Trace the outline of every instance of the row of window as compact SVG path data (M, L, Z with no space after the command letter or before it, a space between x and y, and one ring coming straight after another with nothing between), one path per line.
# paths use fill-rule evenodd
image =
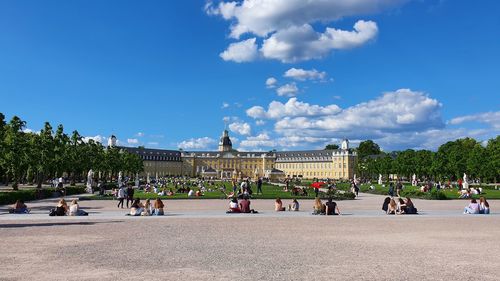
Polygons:
M278 169L323 169L342 168L346 168L348 164L344 163L284 163L282 164L278 164L276 165Z

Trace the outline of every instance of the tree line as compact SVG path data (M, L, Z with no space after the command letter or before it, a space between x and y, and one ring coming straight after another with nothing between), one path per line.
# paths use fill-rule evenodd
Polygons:
M410 180L414 173L419 179L438 180L457 180L463 177L463 173L467 174L469 179L476 179L482 182L497 182L500 175L500 136L496 136L498 137L488 140L486 147L474 139L470 138L458 139L454 141L450 141L440 146L437 151L408 149L403 151L382 152L379 146L371 140L361 142L357 149L358 157L357 173L363 177L372 178L377 178L380 173L388 178L390 174L396 174L400 177Z
M7 124L4 115L0 112L0 177L6 185L12 184L13 189L17 190L19 183L35 183L39 189L46 180L63 176L70 177L72 186L79 180L86 179L88 171L92 169L96 178L104 179L116 177L121 170L126 174L134 174L143 171L143 162L140 156L127 152L115 147L105 147L100 143L91 139L87 141L75 130L69 135L64 132L63 125L58 125L55 133L49 122L45 122L43 129L38 133L24 131L27 123L15 115Z

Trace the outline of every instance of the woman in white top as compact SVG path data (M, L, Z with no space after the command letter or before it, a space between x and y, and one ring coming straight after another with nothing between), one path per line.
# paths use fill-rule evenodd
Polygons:
M89 214L83 210L82 211L79 207L79 205L76 199L74 199L71 204L69 208L69 215L72 216L85 216Z

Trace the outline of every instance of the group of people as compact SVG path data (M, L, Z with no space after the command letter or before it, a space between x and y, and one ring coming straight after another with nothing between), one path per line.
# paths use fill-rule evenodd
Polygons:
M239 202L237 197L233 197L230 201L229 206L229 210L225 213L259 213L250 207L251 203L249 198L248 196L244 196Z
M278 197L275 201L275 211L279 212L280 211L286 211L287 209L283 204L282 200ZM294 198L292 201L292 203L288 205L288 211L299 211L300 205L298 201Z
M393 197L386 197L382 206L382 209L386 214L391 215L415 214L419 214L418 213L417 209L411 199L407 197L404 200L400 197L396 199Z
M72 200L71 204L68 207L68 205L64 198L61 198L55 208L51 209L49 213L49 216L67 216L65 215L74 216L88 216L88 213L80 208L79 204L77 199Z
M316 196L313 206L313 215L341 215L340 211L336 202L334 202L332 198L328 198L327 203L323 204L320 198Z
M143 205L140 200L141 199L135 199L131 206L130 211L128 215L135 216L162 216L164 215L164 211L165 205L161 199L157 198L152 205L150 199L146 199L145 203Z
M479 199L479 204L476 199L471 199L471 201L464 209L464 214L489 214L490 212L490 208L489 204L486 199L482 196Z

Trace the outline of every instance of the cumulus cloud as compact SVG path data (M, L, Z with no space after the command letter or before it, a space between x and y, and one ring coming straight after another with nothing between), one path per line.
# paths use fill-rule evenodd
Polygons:
M449 121L449 124L456 125L461 124L467 122L475 122L487 124L498 130L500 130L500 111L495 111L497 112L487 112L469 115L462 116L454 118Z
M322 58L329 54L333 49L348 49L360 46L375 38L378 33L378 28L376 23L372 21L363 21L361 20L355 23L353 31L347 31L328 27L323 33L316 32L309 23L301 26L292 26L286 29L281 30L273 34L269 38L265 39L260 50L262 54L265 58L278 60L285 63L289 63Z
M297 83L291 82L293 83L289 83L277 88L276 91L279 96L293 97L294 96L298 94L299 90L296 84Z
M229 126L228 126L231 131L237 133L241 135L249 135L251 132L251 127L248 123L242 122L236 122L229 124Z
M376 37L378 30L376 23L369 21L358 21L354 26L354 31L347 31L328 27L323 31L317 31L312 27L319 23L325 25L345 17L366 15L380 12L386 9L396 7L408 0L338 0L334 1L316 0L244 0L238 2L232 1L228 2L222 1L216 4L209 2L205 7L207 14L219 16L224 19L232 22L230 36L235 39L239 39L245 33L252 34L263 39L263 43L259 50L263 58L279 60L283 62L293 62L325 57L331 50L353 48L361 45ZM244 52L254 54L239 62L252 60L257 58L257 48L255 38L251 38L252 42L246 43L251 51ZM246 42L242 41L236 44Z
M256 42L256 38L251 38L246 40L235 43L231 43L227 49L220 54L221 58L226 61L233 61L239 63L243 62L247 62L255 60L258 56L258 49Z
M269 105L267 110L260 106L256 106L249 108L246 112L248 116L257 119L280 119L286 117L309 116L315 116L332 115L337 113L341 111L340 107L334 104L326 106L312 105L308 103L299 101L296 97L289 99L286 103L282 103L278 101L272 101Z
M232 20L231 31L231 37L238 39L243 33L249 33L254 34L260 37L264 37L276 31L284 29L291 26L301 26L305 24L321 22L326 23L335 21L347 16L357 16L378 13L386 9L399 6L408 0L338 0L334 1L316 0L245 0L240 2L231 1L229 2L222 1L217 4L210 2L205 6L206 12L210 15L218 15L227 20Z
M144 135L144 133L143 132L139 132L135 135L138 137L143 137Z
M201 138L192 138L187 140L181 141L183 142L178 143L178 147L184 149L206 149L210 148L216 144L216 140L208 137L203 137Z
M294 79L299 81L314 80L324 81L327 77L327 73L325 72L320 72L315 69L308 70L293 68L291 68L285 72L283 76L285 77Z
M276 142L270 138L268 134L264 132L256 136L252 136L248 137L240 142L240 149L245 150L249 149L253 149L263 147L272 147L276 145Z
M97 136L87 136L82 138L83 142L88 143L90 139L91 140L92 140L96 142L103 143L103 141L107 141L107 138L100 135L95 135Z
M225 102L223 102L222 106L223 110L224 108L228 108L230 106L229 103Z
M421 92L415 92L408 89L400 89L396 91L384 93L382 96L370 101L356 105L340 111L336 114L310 118L306 117L286 117L276 122L275 129L280 132L287 134L291 133L295 135L326 134L338 133L346 135L356 136L361 135L368 137L380 136L381 132L422 131L432 129L443 128L444 124L441 117L440 110L442 105L436 100L429 97L425 94Z
M263 120L256 120L256 122L255 122L257 126L262 126L266 124L267 123Z
M131 145L135 145L139 143L139 140L135 138L131 138L133 139L127 139L127 143Z
M265 83L267 88L271 89L276 87L277 83L278 83L277 79L273 77L269 77L266 81Z

